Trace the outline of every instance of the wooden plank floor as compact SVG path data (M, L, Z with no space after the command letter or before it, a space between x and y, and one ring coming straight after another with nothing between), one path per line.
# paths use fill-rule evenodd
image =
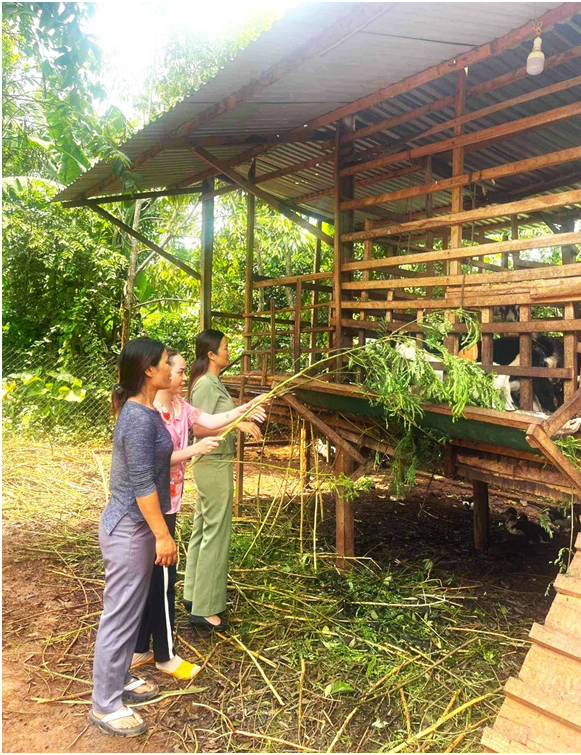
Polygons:
M484 752L509 753L538 753L542 752L581 753L581 532L575 543L576 553L566 573L558 576L554 585L557 593L543 626L535 623L530 633L532 644L517 679L510 678L505 687L505 700L493 727L484 730L482 741Z

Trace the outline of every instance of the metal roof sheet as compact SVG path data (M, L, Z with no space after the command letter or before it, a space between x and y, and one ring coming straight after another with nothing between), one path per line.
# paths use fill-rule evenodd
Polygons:
M195 131L196 136L236 136L240 138L285 132L338 107L445 60L476 45L491 41L556 6L560 3L399 3L386 4L385 13L341 42L312 57L256 95ZM131 159L153 148L192 118L247 84L363 3L305 3L288 11L270 30L248 46L208 82L128 140L121 148ZM581 119L571 119L488 147L466 155L466 167L473 170L581 144ZM136 169L140 189L172 187L209 166L187 147L161 151ZM372 123L453 94L455 77L449 75L397 96L357 114L358 124ZM581 73L580 58L535 77L522 79L501 89L468 99L469 112ZM333 164L325 163L263 184L266 190L287 200L332 186ZM581 93L579 87L486 116L466 125L466 133L579 100ZM315 142L273 145L258 158L257 175L289 166L318 155L329 149ZM527 43L469 68L469 87L523 66L531 44ZM390 139L409 139L452 116L450 107L357 142L358 150L389 143ZM581 16L577 16L543 34L543 48L549 57L581 42ZM112 175L109 163L99 162L56 197L63 201L98 195L90 189ZM408 176L357 189L356 196L366 196L411 185L419 179ZM246 150L249 145L210 147L216 157L227 160ZM307 208L332 216L332 197L309 201ZM449 137L449 130L412 143L419 145ZM113 194L123 190L120 179L110 181L104 193ZM407 202L385 206L390 211L410 211ZM522 179L518 176L507 179L506 189L515 188ZM543 176L549 179L564 168L544 170ZM440 193L435 204L448 203L448 194ZM358 179L377 175L377 170L358 175ZM418 208L424 197L414 199L413 208ZM373 216L362 210L357 217Z

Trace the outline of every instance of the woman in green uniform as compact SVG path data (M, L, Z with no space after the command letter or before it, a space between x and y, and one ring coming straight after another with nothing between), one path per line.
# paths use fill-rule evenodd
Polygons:
M227 622L220 614L226 610L226 593L233 501L233 473L236 444L235 433L230 433L217 449L201 458L192 469L197 488L197 498L192 533L188 547L184 586L184 605L190 612L190 621L193 626L211 629L224 629ZM194 407L210 414L233 410L234 406L230 395L219 379L220 372L230 364L227 339L221 331L206 329L196 338L196 358L192 364L189 387L190 401ZM256 441L261 438L261 431L253 421L238 424L238 431L249 433ZM195 437L198 442L209 433L205 428L194 424Z

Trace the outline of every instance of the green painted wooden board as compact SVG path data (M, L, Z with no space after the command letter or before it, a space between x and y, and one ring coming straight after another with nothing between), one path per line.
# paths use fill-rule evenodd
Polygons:
M475 443L479 442L509 448L513 450L537 453L526 441L524 430L503 425L472 419L466 419L462 418L455 421L449 415L426 411L421 423L424 427L437 430L455 439L462 440L468 440ZM304 403L316 407L333 411L381 419L384 415L383 409L379 406L375 406L367 399L354 396L348 396L298 389L296 393L298 398Z

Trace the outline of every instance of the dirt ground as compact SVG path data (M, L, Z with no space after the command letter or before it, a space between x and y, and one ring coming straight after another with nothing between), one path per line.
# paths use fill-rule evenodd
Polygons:
M155 712L157 725L149 738L125 739L109 737L88 724L87 709L91 661L91 647L75 629L96 624L101 605L102 582L80 582L71 590L75 575L55 561L54 555L28 551L32 539L26 521L8 520L3 526L3 752L185 752L175 732L172 697L158 703ZM506 505L514 505L536 520L541 507L498 495L492 495L491 549L487 555L476 555L471 544L471 516L461 502L469 491L468 486L437 478L422 477L413 493L404 501L391 496L376 475L374 489L362 495L355 505L357 555L371 557L378 565L402 563L427 551L437 555L440 570L448 570L474 587L480 605L503 603L513 622L521 626L544 620L553 595L550 584L559 569L552 563L568 541L563 536L546 545L526 545L506 534L501 521ZM205 670L193 684L208 691L200 695L202 707L191 707L191 725L201 752L224 752L229 742L210 725L216 712L203 706L207 700L220 700L223 686L240 683L236 669L226 663L219 665L219 675ZM70 648L77 656L76 679L69 676L66 664L60 672L58 665L62 650L52 656L44 640L61 632L70 632ZM194 645L202 657L212 656L214 639L194 635L180 606L178 613L179 646ZM326 517L319 530L322 549L332 550L334 537L333 507L330 497L326 501ZM148 666L149 675L168 688L167 678ZM518 668L526 651L525 645L513 659L512 669ZM246 484L251 488L257 470L247 467ZM38 698L62 699L62 704L40 704ZM271 460L280 452L272 449L269 453ZM237 740L237 750L244 748L244 741ZM50 665L50 676L42 672ZM55 673L61 682L55 686ZM146 707L143 715L152 715Z

